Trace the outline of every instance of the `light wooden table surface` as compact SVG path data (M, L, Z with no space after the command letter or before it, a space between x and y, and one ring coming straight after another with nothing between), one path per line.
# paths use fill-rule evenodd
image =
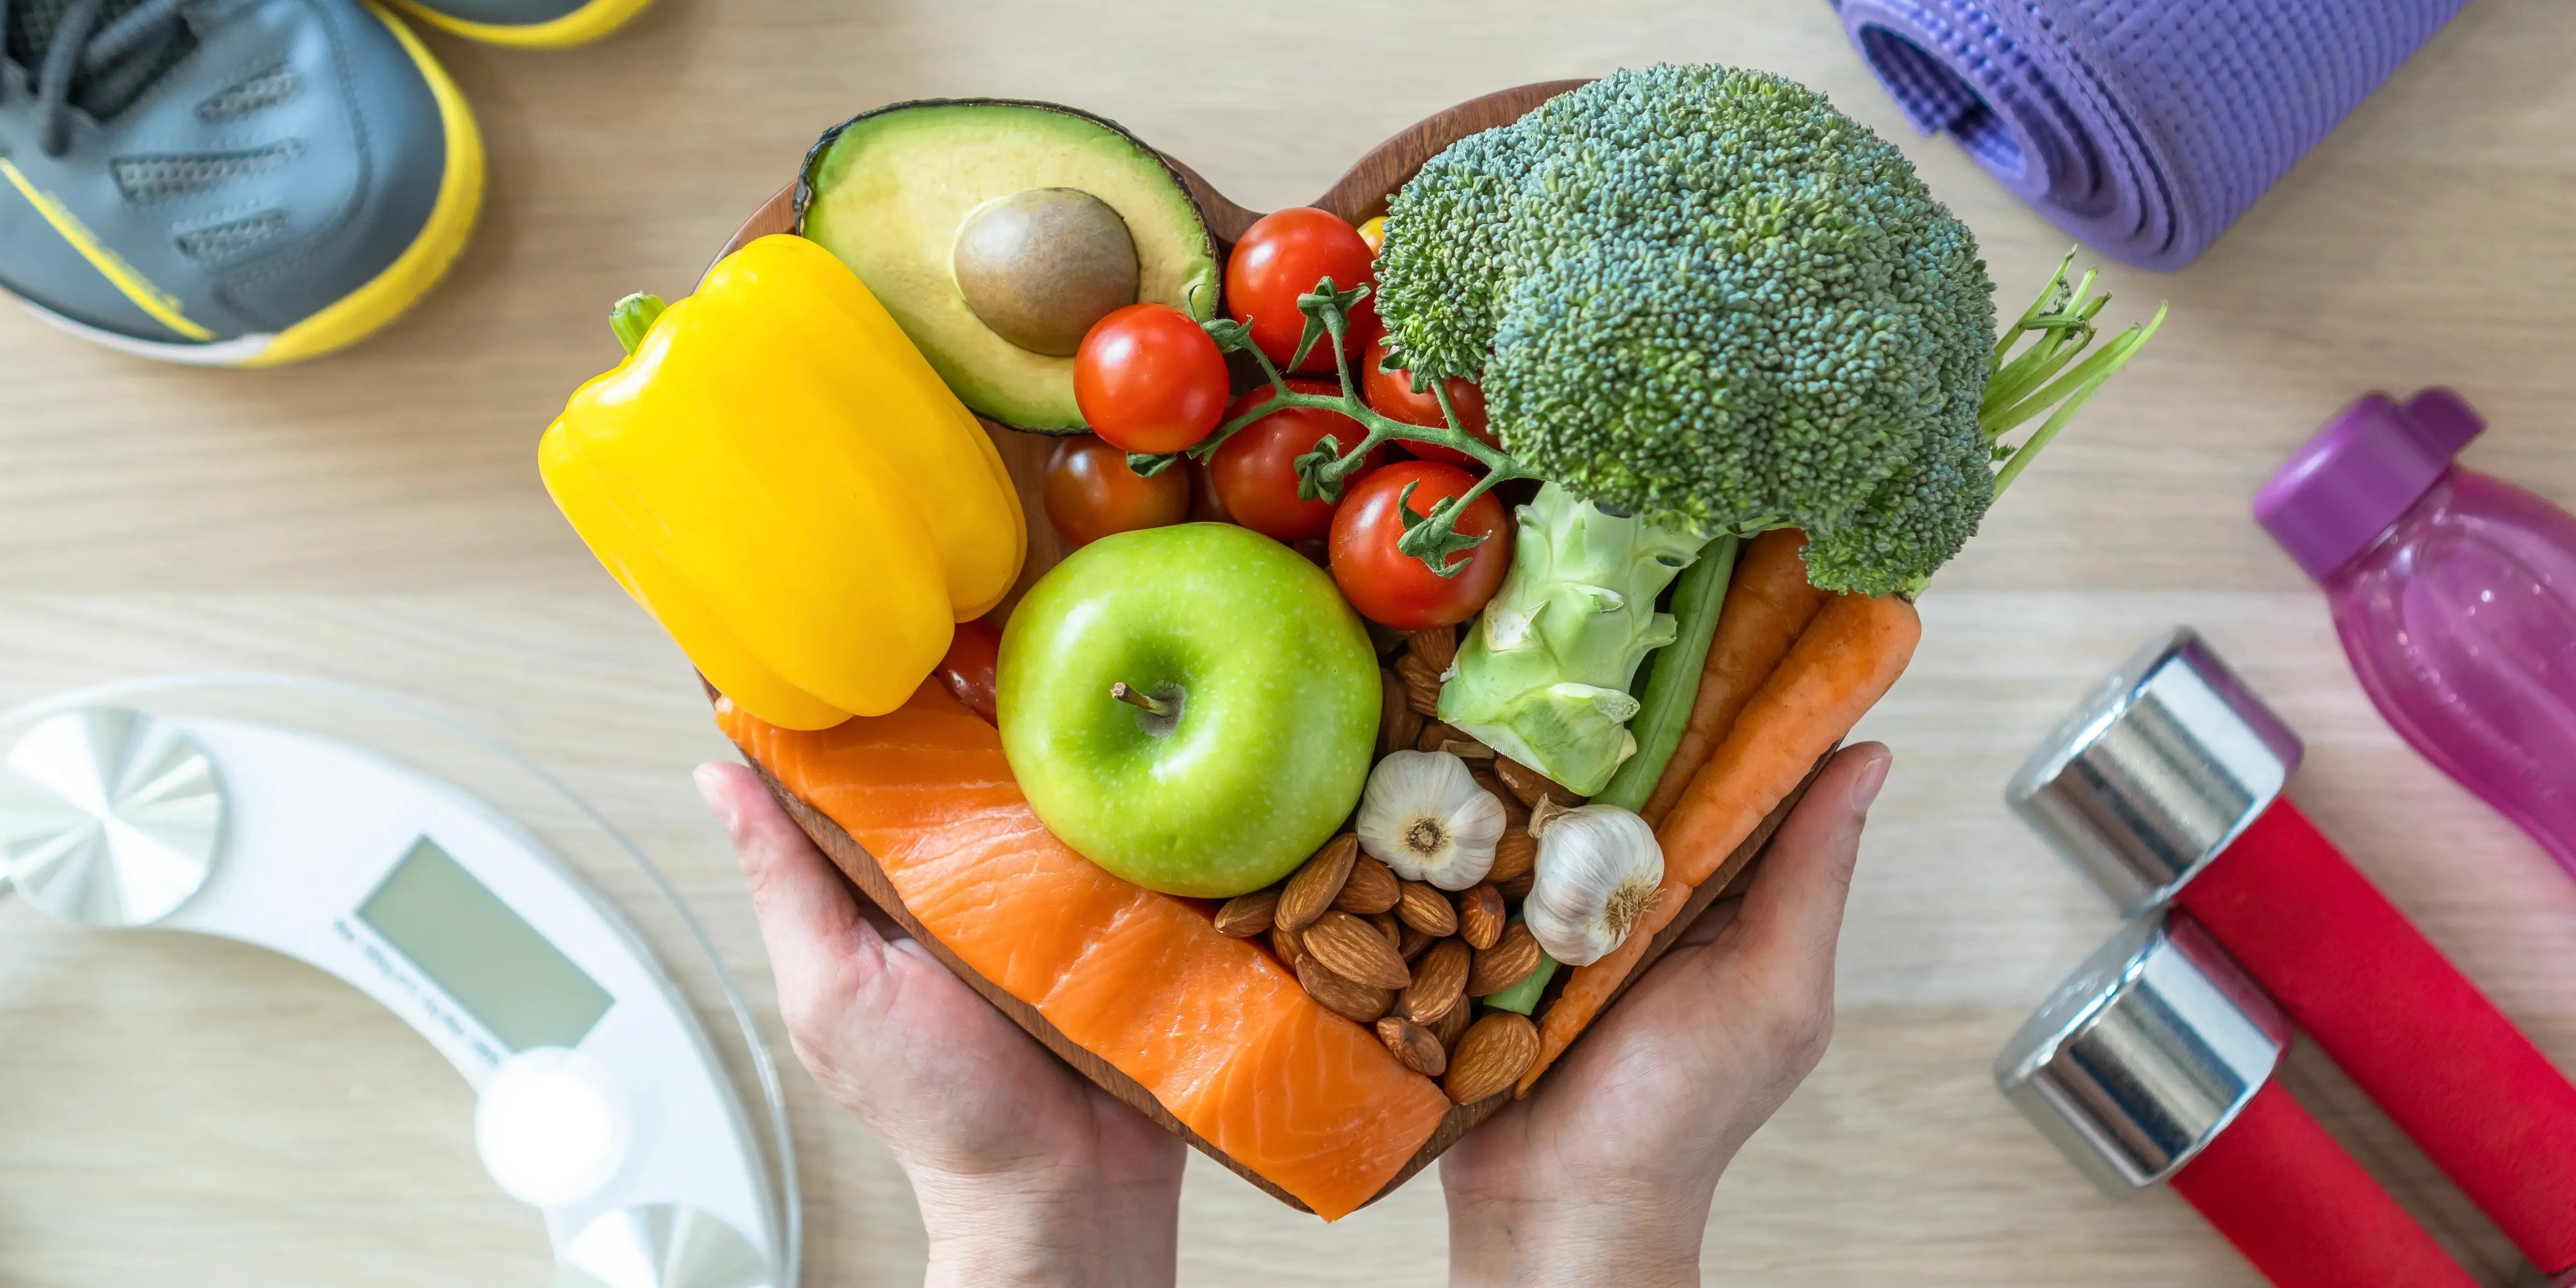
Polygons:
M1800 77L1901 142L1976 231L2015 304L2066 243L1941 141L1916 139L1847 49L1822 0L1420 0L1410 4L863 0L667 0L626 36L595 50L533 57L434 40L478 108L495 157L489 218L450 286L361 351L295 371L224 375L155 367L82 346L0 309L0 702L144 671L240 665L361 680L442 704L539 758L629 826L671 870L763 1005L770 987L741 885L685 774L721 745L680 656L595 566L540 491L534 439L572 386L613 361L605 307L629 289L682 293L736 222L791 173L815 133L855 111L901 98L982 93L1061 100L1116 117L1256 208L1304 200L1379 138L1441 106L1501 86L1665 59L1734 61ZM2116 1205L2094 1195L1989 1088L1988 1061L2022 1014L2113 925L2105 908L2005 813L1998 790L2020 755L2092 680L2156 628L2200 624L2310 741L2295 795L2554 1056L2576 1065L2576 888L2521 837L2405 750L2366 705L2337 651L2321 601L2245 515L2255 484L2324 417L2361 390L2455 383L2495 422L2466 459L2576 506L2576 252L2576 9L2558 0L2479 0L2194 267L2172 277L2113 271L2119 317L2174 301L2167 332L1999 509L1923 604L1928 639L1911 672L1864 730L1896 746L1899 765L1869 834L1841 959L1841 1030L1820 1071L1743 1153L1720 1191L1707 1239L1708 1281L1727 1284L2252 1285L2256 1277L2170 1195ZM539 1284L548 1274L539 1225L481 1178L463 1085L396 1020L305 968L218 943L69 933L0 904L0 1285ZM1184 1282L1433 1284L1443 1275L1443 1213L1432 1178L1329 1228L1200 1163L1184 1195ZM882 1151L791 1069L815 1286L916 1282L923 1248L907 1187ZM2300 1057L2294 1085L2490 1283L2511 1281L2512 1254L2319 1059Z

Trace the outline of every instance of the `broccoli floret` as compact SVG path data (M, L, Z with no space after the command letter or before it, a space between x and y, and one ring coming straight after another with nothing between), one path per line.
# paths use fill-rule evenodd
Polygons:
M1470 136L1437 154L1390 202L1387 226L1442 230L1436 237L1418 232L1399 245L1390 238L1378 259L1377 308L1382 320L1392 311L1407 319L1400 328L1388 321L1393 340L1417 374L1477 378L1483 372L1507 291L1507 274L1497 265L1524 170L1516 132L1507 126ZM1403 270L1390 276L1388 267L1399 259Z
M1792 525L1807 531L1809 578L1825 588L1882 594L1919 585L1971 536L1994 494L1991 440L1978 420L1995 330L1991 286L1971 232L1931 196L1900 152L1802 86L1771 74L1708 66L1661 66L1618 73L1553 100L1512 125L1465 140L1437 157L1392 203L1378 269L1378 306L1399 363L1421 374L1482 375L1491 423L1506 451L1581 498L1679 531L1709 535Z

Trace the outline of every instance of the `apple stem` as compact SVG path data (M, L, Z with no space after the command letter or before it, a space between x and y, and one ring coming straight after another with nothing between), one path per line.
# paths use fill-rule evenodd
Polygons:
M1114 682L1111 687L1111 696L1117 700L1140 708L1158 717L1170 717L1173 713L1172 705L1140 691L1122 682Z

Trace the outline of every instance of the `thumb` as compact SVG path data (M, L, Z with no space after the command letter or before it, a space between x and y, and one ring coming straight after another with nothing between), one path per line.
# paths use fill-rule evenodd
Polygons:
M784 812L757 777L745 766L712 761L697 768L693 777L708 807L726 827L746 878L785 1012L792 1014L838 992L851 962L866 955L876 934L864 921L857 898L841 874Z
M1740 953L1769 971L1791 972L1789 977L1830 976L1866 812L1886 780L1893 756L1883 744L1867 743L1845 749L1831 760L1778 831L1751 882L1733 926Z

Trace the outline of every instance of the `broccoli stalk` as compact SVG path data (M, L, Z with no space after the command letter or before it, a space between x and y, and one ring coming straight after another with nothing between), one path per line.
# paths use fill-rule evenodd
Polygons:
M1437 716L1483 743L1587 797L1599 791L1638 746L1626 727L1641 705L1629 687L1646 652L1675 641L1676 618L1656 610L1656 600L1673 578L1697 558L1703 539L1633 517L1610 513L1550 483L1517 512L1517 535L1511 571L1460 647L1452 678L1441 689Z

